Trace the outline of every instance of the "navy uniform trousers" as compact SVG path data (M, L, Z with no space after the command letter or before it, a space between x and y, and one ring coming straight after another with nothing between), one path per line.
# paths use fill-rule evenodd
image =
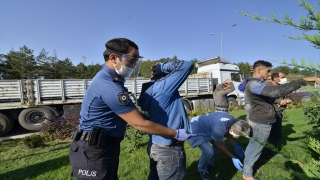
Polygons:
M72 176L77 178L77 180L91 179L112 180L118 180L117 172L119 164L120 147L120 143L123 138L113 142L107 142L105 148L100 149L95 146L89 146L87 141L83 140L73 141L70 146L69 158L72 169Z

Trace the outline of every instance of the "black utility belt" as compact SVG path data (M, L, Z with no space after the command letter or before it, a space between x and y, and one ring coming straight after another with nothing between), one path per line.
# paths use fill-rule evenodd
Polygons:
M156 144L161 147L167 148L175 146L181 146L179 147L183 146L182 147L184 146L184 141L180 141L176 140L177 141L174 141L171 145L165 146L166 145Z
M120 143L123 139L123 137L113 137L108 135L108 131L104 129L97 127L92 127L94 128L90 131L89 132L83 131L78 130L73 133L72 138L75 141L82 140L87 141L88 145L91 146L97 146L97 148L103 148L105 147L107 143Z

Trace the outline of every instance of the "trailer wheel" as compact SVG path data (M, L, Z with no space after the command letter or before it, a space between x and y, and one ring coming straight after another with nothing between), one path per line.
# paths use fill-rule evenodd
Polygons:
M14 126L14 122L10 115L6 113L2 112L0 114L0 136L2 136L6 134L10 131L11 131Z
M59 114L58 110L52 107L48 106L41 106L41 108L45 108L49 110L51 113L52 117L59 116Z
M235 106L239 105L238 104L235 98L233 97L228 97L229 106L231 107Z
M42 128L44 123L48 122L52 117L52 113L49 109L45 108L32 108L30 109L24 109L19 115L18 119L21 126L26 129L32 131L38 131Z
M191 106L188 101L184 100L182 100L184 107L186 111L191 111L192 110Z

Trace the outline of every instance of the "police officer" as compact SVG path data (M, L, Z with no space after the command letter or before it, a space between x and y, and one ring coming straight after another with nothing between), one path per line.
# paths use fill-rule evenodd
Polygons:
M119 163L120 145L126 130L126 124L128 123L135 128L150 134L154 134L171 137L182 141L194 135L188 133L185 129L180 129L176 130L168 128L144 119L129 97L128 91L124 86L125 77L128 77L140 63L141 59L139 55L138 46L130 40L125 38L116 38L109 41L105 44L106 48L103 54L105 62L101 70L96 74L86 92L82 103L80 115L80 122L79 129L73 135L73 141L70 146L70 150L69 157L72 168L72 175L78 179L107 179L109 180L118 179L117 172Z

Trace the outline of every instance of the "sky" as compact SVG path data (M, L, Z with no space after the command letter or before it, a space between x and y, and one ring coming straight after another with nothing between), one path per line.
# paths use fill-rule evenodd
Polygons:
M200 61L214 57L221 56L232 63L247 62L252 64L257 60L266 60L272 62L275 67L285 60L289 61L293 58L300 61L301 58L320 63L320 50L315 48L307 41L295 41L284 36L287 35L296 36L302 32L289 26L254 20L235 11L244 11L250 14L256 13L261 16L271 18L270 11L274 12L281 20L285 12L289 14L295 22L299 22L299 15L306 15L306 11L298 5L296 0L170 0L47 0L0 0L0 54L6 54L12 50L18 51L20 47L25 45L34 51L36 57L43 47L51 56L55 50L59 59L69 58L76 65L82 62L88 65L97 63L102 64L104 60L102 54L105 49L105 43L112 38L124 37L134 41L139 47L140 55L149 60L158 60L162 58L177 56L180 60L189 60L196 59ZM308 0L309 3L316 3L318 0ZM307 32L309 34L320 32Z

